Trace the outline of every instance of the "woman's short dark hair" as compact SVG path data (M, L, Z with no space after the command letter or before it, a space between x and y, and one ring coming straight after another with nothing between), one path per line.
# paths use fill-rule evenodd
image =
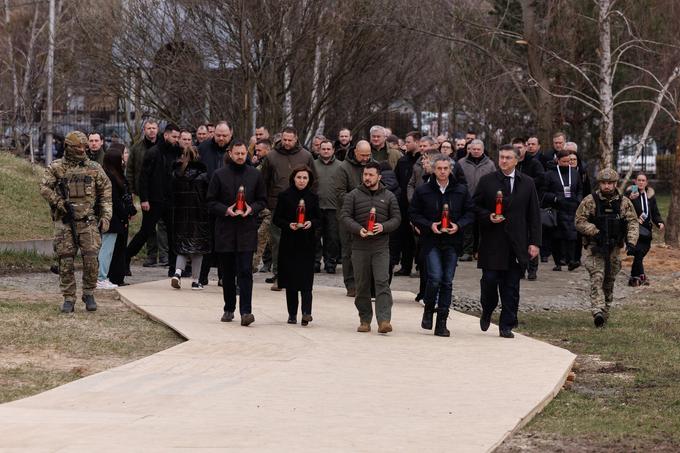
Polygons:
M309 181L307 187L311 188L314 182L315 178L314 174L310 167L304 164L302 164L293 168L290 175L289 180L290 185L293 186L295 185L295 177L298 173L303 171L307 172L309 177Z

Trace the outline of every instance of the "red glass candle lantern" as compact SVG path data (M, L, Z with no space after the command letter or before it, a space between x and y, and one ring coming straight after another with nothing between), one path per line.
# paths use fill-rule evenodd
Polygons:
M297 222L298 226L302 226L305 222L305 203L303 199L300 199L297 209Z
M373 230L375 226L376 220L376 208L372 207L369 212L369 215L367 223L367 230L369 234L373 234Z
M235 212L239 213L243 213L246 209L245 192L244 186L241 185L239 188L237 193L236 206Z
M503 196L502 191L498 190L496 197L495 210L495 215L498 216L502 216L503 214Z
M441 220L441 230L446 230L450 227L449 214L449 205L444 203L443 208Z

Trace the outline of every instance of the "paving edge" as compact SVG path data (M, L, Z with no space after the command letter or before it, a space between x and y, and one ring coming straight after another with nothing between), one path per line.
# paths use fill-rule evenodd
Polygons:
M517 423L513 429L505 433L501 439L487 451L492 452L499 447L511 436L517 433L525 426L549 404L560 392L566 381L572 369L577 356L575 353L569 367L565 371L562 377L548 395ZM192 340L175 328L163 320L140 307L122 295L117 289L116 291L122 303L134 311L156 322L165 326L173 331L187 342ZM522 334L535 341L540 341L549 344L551 344L524 334ZM473 316L466 313L460 312L462 314L468 316Z

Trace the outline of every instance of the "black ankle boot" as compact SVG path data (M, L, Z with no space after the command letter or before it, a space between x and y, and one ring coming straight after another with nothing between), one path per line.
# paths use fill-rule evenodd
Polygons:
M450 336L450 332L447 328L447 321L449 313L449 309L437 309L437 316L435 328L434 333L435 336L448 337Z
M421 324L421 328L428 330L432 330L433 326L434 305L431 306L427 304L425 305Z

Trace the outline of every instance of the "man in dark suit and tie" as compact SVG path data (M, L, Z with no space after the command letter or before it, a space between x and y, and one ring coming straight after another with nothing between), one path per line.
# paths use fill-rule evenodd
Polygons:
M529 261L538 255L541 242L541 224L538 197L533 179L515 170L519 157L512 145L503 145L499 151L498 171L483 176L478 183L473 199L476 208L480 231L478 266L482 271L480 300L482 307L480 326L483 332L488 329L492 313L498 304L499 293L502 305L499 325L500 337L513 338L512 329L517 326L517 314L519 302L520 278L527 266ZM501 204L497 215L497 203Z

